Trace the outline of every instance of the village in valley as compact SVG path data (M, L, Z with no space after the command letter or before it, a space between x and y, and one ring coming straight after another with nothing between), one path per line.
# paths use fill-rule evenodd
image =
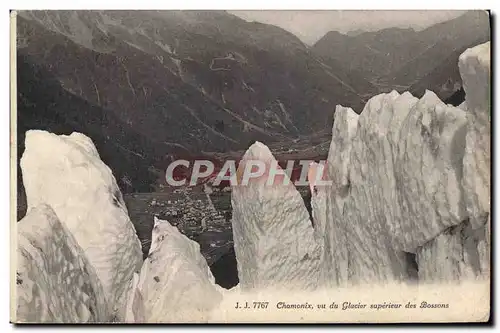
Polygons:
M161 192L143 193L131 193L124 196L131 218L134 223L142 245L143 252L146 256L151 243L150 238L154 217L168 221L175 226L185 235L191 239L197 241L200 245L202 253L210 264L214 262L232 247L231 208L231 194L228 186L222 189L205 184L200 185L179 187L165 189Z

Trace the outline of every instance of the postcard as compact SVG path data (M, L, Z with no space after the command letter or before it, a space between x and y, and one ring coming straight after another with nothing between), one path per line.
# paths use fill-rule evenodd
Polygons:
M490 321L491 213L491 81L490 12L485 10L411 11L263 10L259 11L171 10L24 10L11 12L11 323L429 323L486 322Z

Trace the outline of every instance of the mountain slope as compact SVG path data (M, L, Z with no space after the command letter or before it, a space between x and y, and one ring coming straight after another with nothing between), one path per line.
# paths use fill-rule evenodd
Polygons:
M364 77L383 90L391 90L395 88L403 90L414 84L434 70L449 57L453 54L459 54L469 47L485 42L490 38L488 13L484 11L470 11L454 19L437 24L418 32L410 29L391 28L373 32L368 32L352 35L344 35L337 32L329 32L313 46L313 52L321 57L334 59L347 69L361 72ZM459 77L455 62L452 77Z
M80 132L92 138L104 162L111 167L122 188L132 185L130 190L141 191L149 191L149 185L157 177L148 170L149 166L154 165L156 157L164 155L166 148L162 153L161 146L155 145L145 137L123 122L111 112L90 103L64 90L56 79L39 66L32 63L31 59L27 56L17 55L17 81L18 99L17 121L18 159L23 155L25 132L29 129L42 129L58 134L70 134L75 131ZM127 185L130 180L131 184Z
M458 63L458 56L468 48L485 42L490 39L490 30L488 14L483 11L470 11L455 19L435 25L418 33L421 40L429 41L430 46L388 76L388 79L395 84L406 85L414 83L436 68L436 66L443 62L451 55L456 58ZM459 76L457 67L455 62L455 76Z
M349 79L328 71L295 36L279 28L258 23L250 23L223 12L145 12L107 11L49 12L35 11L21 13L18 19L18 53L30 56L59 80L64 89L90 102L113 112L123 121L154 142L164 142L181 145L192 152L213 151L241 148L254 140L273 141L292 138L323 129L333 115L334 106L338 103L360 106L364 100L349 83Z
M410 59L414 49L422 46L420 41L417 37L418 33L411 29L389 28L374 32L365 32L352 36L344 35L338 32L332 31L328 33L314 44L312 50L319 56L336 60L345 68L351 70L357 70L363 73L368 80L388 74L406 61Z
M420 97L425 93L425 90L430 90L445 99L451 95L456 91L459 90L462 85L460 74L457 68L458 59L462 51L455 51L450 56L440 63L431 71L417 81L417 82L410 86L408 90L415 96Z

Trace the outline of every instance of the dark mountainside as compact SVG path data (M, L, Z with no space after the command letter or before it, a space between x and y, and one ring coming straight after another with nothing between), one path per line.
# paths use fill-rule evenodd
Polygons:
M461 88L458 90L452 95L447 99L444 101L446 104L450 104L454 106L458 106L464 102L465 100L465 92L463 88Z
M256 140L268 143L306 137L330 126L335 105L340 103L359 109L365 101L358 93L354 82L340 70L323 64L294 35L274 26L248 22L223 12L83 11L35 11L20 13L17 18L18 81L19 97L19 140L21 157L24 131L30 128L47 129L59 134L79 131L89 135L96 143L105 163L111 166L124 192L149 190L152 178L158 178L173 156L191 158L204 156L203 152L221 152L244 149ZM360 90L368 83L361 80Z
M374 32L353 31L349 36L334 32L327 33L313 48L305 46L296 36L275 26L246 21L224 12L168 11L36 11L19 13L17 21L18 161L24 152L25 132L30 129L42 129L58 134L83 133L92 139L104 163L110 167L124 195L130 215L146 256L149 250L153 216L160 216L172 222L180 215L179 227L199 244L218 284L227 289L239 283L231 231L231 193L224 191L225 183L211 195L217 212L202 202L207 199L199 187L197 193L173 194L165 187L164 170L173 159L207 159L215 162L217 172L226 159L239 160L246 149L256 140L267 144L283 167L289 159L325 159L328 152L335 105L340 104L360 112L368 99L376 94L394 89L411 91L420 97L426 89L434 90L445 102L457 105L465 99L457 67L458 57L465 48L489 39L489 28L486 15L481 12L470 12L457 19L439 24L420 32L409 29L390 28ZM18 220L26 214L26 201L20 169L18 165ZM299 188L312 221L311 192L307 188ZM199 225L203 214L212 213L208 233ZM291 180L298 178L301 168L296 168ZM189 169L183 173L189 180Z
M137 133L129 125L124 123L114 114L88 102L62 88L60 82L44 69L32 63L29 56L17 55L18 120L17 135L18 145L17 158L20 159L24 151L25 132L30 129L41 129L60 134L70 134L75 131L80 132L92 138L101 158L112 170L122 188L126 191L151 191L150 185L158 178L149 170L149 166L154 165L157 156L163 156L162 147L155 145L146 137ZM25 196L22 184L21 170L18 162L18 186L21 204L18 208L18 216L23 216L25 212Z
M441 61L438 65L425 75L418 81L409 87L409 90L417 97L422 97L426 90L431 90L445 99L448 98L461 88L462 84L460 74L457 68L458 58L463 51L460 50L455 51L443 61Z
M183 146L189 151L226 151L230 149L243 148L256 139L272 141L292 138L324 129L332 114L324 111L333 109L338 102L361 106L363 101L354 88L336 73L329 73L328 68L317 60L297 38L284 30L268 25L247 22L228 14L217 12L58 12L41 12L21 13L18 22L20 44L17 52L31 56L36 63L46 67L62 84L66 90L94 104L110 110L141 133L162 144Z
M352 36L345 35L335 31L331 31L314 44L313 51L319 56L326 60L331 59L336 61L342 65L346 70L355 70L363 73L366 79L370 80L382 76L387 75L410 59L414 51L413 47L425 47L425 41L417 39L418 33L411 29L392 28L388 28L374 32L365 32Z
M244 20L224 12L212 11L23 11L17 16L18 102L18 158L23 154L24 134L27 129L45 129L58 134L69 134L74 130L92 137L104 162L110 166L123 192L148 192L164 176L163 171L173 158L190 159L212 157L216 151L220 153L243 151L256 140L278 147L284 152L296 142L304 146L320 137L326 144L323 150L326 155L335 106L341 104L360 112L367 99L375 94L396 88L400 90L409 87L417 96L427 89L435 90L443 99L450 97L461 85L456 64L458 55L467 47L489 39L489 25L485 12L470 12L456 19L436 25L419 32L408 29L391 28L373 32L356 32L349 36L334 32L327 33L313 48L308 48L294 35L278 27ZM19 175L20 193L22 198L22 181ZM301 158L300 153L301 147L293 158Z
M344 35L337 32L329 32L313 46L313 51L327 63L333 61L347 69L359 72L374 85L379 92L386 92L395 89L401 92L407 90L420 97L428 89L434 91L441 99L446 99L461 87L461 81L457 65L459 55L468 48L484 42L490 39L490 27L487 11L470 11L452 20L437 24L418 32L411 29L389 28L374 32L365 32L352 35Z

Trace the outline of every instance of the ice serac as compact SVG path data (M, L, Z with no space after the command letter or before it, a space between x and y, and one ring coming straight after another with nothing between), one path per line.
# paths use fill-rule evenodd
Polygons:
M490 67L490 42L465 50L459 59L459 67L466 95L467 113L467 130L465 155L463 160L464 176L463 183L468 214L471 216L471 223L475 228L483 226L487 220L490 213L490 186L491 178L490 174L491 152L490 148L491 136L491 117L490 82L491 78Z
M134 273L129 292L127 299L124 322L129 323L142 323L146 322L145 314L144 303L141 291L138 287L140 274Z
M17 225L18 237L16 279L16 303L17 307L16 318L17 322L26 323L87 323L106 322L110 320L110 314L108 313L101 284L96 273L84 255L82 250L66 227L62 224L49 206L42 204L29 210L27 214Z
M327 280L337 284L384 281L394 279L410 279L418 276L420 281L459 280L481 276L489 270L490 226L490 62L489 42L468 50L460 56L459 65L466 93L465 110L444 104L434 93L427 91L420 100L408 93L400 94L394 91L388 94L381 94L370 99L359 117L350 109L337 106L328 161L329 177L333 184L327 194L326 204L323 210L325 223L324 264ZM319 204L314 215L321 215Z
M325 245L327 241L327 236L326 229L329 222L326 212L326 208L328 197L330 187L328 185L329 179L327 169L328 166L323 163L321 164L313 162L309 165L308 180L310 186L311 196L312 221L314 229L314 235L316 240L320 246L320 262L318 284L322 286L330 285L331 279L330 273L331 269L331 261L327 257Z
M142 263L141 246L129 217L123 198L111 171L101 160L97 151L91 140L83 134L58 135L38 130L31 130L26 133L25 151L21 159L22 176L27 198L28 210L43 203L50 205L61 221L72 234L96 271L103 287L106 300L117 320L123 320L127 295L134 272L139 271Z
M350 108L346 108L339 105L336 108L334 125L332 131L332 139L328 156L327 165L327 175L331 183L330 187L322 188L318 195L318 199L313 199L313 212L315 216L323 216L324 224L323 271L324 275L323 280L330 286L346 286L348 279L347 271L348 255L348 245L346 235L347 229L343 222L344 199L348 197L350 185L349 171L350 163L351 142L357 131L358 119L359 116ZM324 196L326 198L322 201L318 200ZM318 203L324 202L323 206Z
M152 242L150 250L141 270L137 288L142 296L145 321L150 323L195 322L207 321L211 310L218 305L222 298L221 288L217 286L205 259L201 254L199 245L182 234L167 221L160 220L155 217L152 235Z
M473 230L471 225L467 219L462 223L452 227L444 231L417 250L417 261L419 264L419 280L427 282L431 282L454 281L468 279L474 279L482 274L484 267L481 267L481 257L479 244L485 240L486 235L483 229Z
M463 159L463 171L464 175L462 183L464 189L466 206L470 221L473 229L482 229L487 237L479 244L482 272L489 272L489 251L490 241L491 169L491 149L490 145L491 139L491 76L490 53L490 41L467 50L459 58L459 67L465 92L465 102L467 106L467 127L465 155Z
M326 259L324 265L328 271L329 281L342 285L349 283L369 283L393 280L410 280L416 277L419 266L438 248L449 251L443 244L448 237L435 238L451 228L468 223L462 186L463 172L462 160L464 155L467 117L463 110L443 103L434 93L427 91L420 100L407 93L392 92L378 95L370 99L358 117L350 108L337 107L328 160L329 177L332 181L324 211L326 218L324 255ZM467 269L461 269L475 272L476 250L471 250L471 259L465 262ZM451 260L452 255L442 257ZM430 274L419 273L422 277ZM428 249L423 253L424 246Z
M327 191L324 182L328 180L326 169L326 165L313 162L309 164L308 180L311 193L311 203L313 224L315 232L320 239L324 238L326 225L327 223L326 216L323 212L326 205ZM321 244L325 242L322 240Z
M490 162L491 158L490 145L491 116L490 83L490 43L488 42L465 51L459 58L459 67L466 95L463 105L466 119L466 124L457 136L454 147L450 150L450 154L456 154L457 158L455 162L461 168L457 173L462 196L461 205L463 219L462 223L445 231L418 249L417 254L419 266L419 274L423 280L458 279L488 276L490 257ZM456 152L460 151L461 155Z
M419 100L408 114L401 127L397 150L396 166L397 196L401 210L401 216L391 227L397 238L396 240L406 252L414 252L417 247L421 246L448 228L459 224L466 219L461 183L463 175L462 161L465 150L466 116L463 110L444 104L434 93L427 91L423 97Z
M232 225L239 280L239 285L242 291L271 288L276 289L313 289L317 287L319 277L321 248L315 234L308 212L300 195L287 175L282 174L275 177L273 184L268 184L268 178L272 176L271 170L280 170L275 159L267 147L260 142L256 142L247 150L238 167L238 185L233 186L231 199L233 208ZM247 184L243 183L245 179L245 169L251 172L254 161L259 161L265 164L266 172L259 177L250 179Z
M393 215L398 215L398 209L392 206L396 191L393 156L393 147L390 138L396 134L392 132L392 123L400 123L405 110L395 110L396 106L410 107L411 96L407 94L400 95L396 91L376 96L369 100L362 113L358 117L351 109L338 106L336 112L331 145L328 159L329 175L333 183L327 209L328 218L330 225L327 231L326 254L332 265L332 280L342 285L348 283L369 283L407 278L407 272L404 253L393 246L393 238L389 231L388 219Z

